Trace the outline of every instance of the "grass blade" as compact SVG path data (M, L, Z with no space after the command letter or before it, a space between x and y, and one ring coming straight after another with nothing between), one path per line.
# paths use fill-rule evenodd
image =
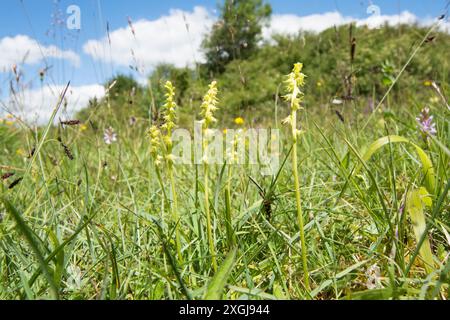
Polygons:
M53 274L39 249L39 246L34 238L30 229L26 223L23 219L21 215L17 210L6 198L1 198L5 206L7 211L11 214L16 223L17 227L22 234L25 238L34 253L35 254L41 269L49 284L54 299L59 299L59 294L57 286L54 281Z
M223 291L236 261L237 249L238 248L234 248L228 255L216 274L213 278L208 286L204 299L207 300L220 300L222 297Z

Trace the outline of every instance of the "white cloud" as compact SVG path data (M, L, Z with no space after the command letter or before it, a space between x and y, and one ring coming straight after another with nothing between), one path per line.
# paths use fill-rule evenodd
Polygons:
M35 64L49 58L62 59L68 60L72 63L77 66L80 64L80 57L72 51L64 51L53 45L47 46L40 44L35 40L25 35L18 35L14 37L7 37L0 39L0 72L5 71L9 71L12 65L21 63L23 62L27 64Z
M307 31L320 32L334 26L338 26L352 21L352 19L344 17L339 12L328 12L328 13L308 15L309 16L300 16L292 14L273 15L270 24L271 25L263 30L264 38L268 39L275 34L297 34L300 30Z
M8 111L12 111L16 115L20 117L28 123L41 125L46 123L50 118L59 100L60 95L64 90L65 86L47 86L41 89L31 89L23 91L13 97L9 97L9 101L5 101L2 103L8 107ZM90 85L69 87L65 98L67 102L67 106L62 106L56 117L63 119L72 117L77 112L81 110L87 106L90 99L95 97L102 98L105 94L105 88L99 84Z
M407 11L405 11L398 15L373 15L365 19L360 20L356 20L356 26L366 26L372 29L382 26L386 24L390 26L394 26L404 24L410 24L410 25L418 23L419 19L413 14Z
M133 24L136 36L134 37L129 27L121 28L110 32L111 48L109 44L109 40L106 36L99 40L90 40L84 46L84 52L99 61L116 64L118 66L134 66L139 68L144 75L159 63L171 63L178 67L191 66L195 61L203 62L204 58L200 48L203 38L217 20L216 16L203 7L195 7L192 12L188 12L180 10L171 10L168 15L163 16L156 20L140 20ZM417 24L423 26L429 26L437 20L429 18L421 19L407 11L394 15L373 15L363 19L358 19L348 16L344 16L336 11L304 16L300 16L292 14L273 15L269 27L263 29L263 34L265 39L269 41L274 34L297 34L300 30L315 32L320 32L332 27L344 25L353 22L358 26L366 25L370 28L375 28L387 24L393 26L401 24ZM442 22L439 30L449 32L449 22ZM186 26L186 22L190 28L188 33Z
M180 10L171 10L169 14L156 20L139 20L133 24L136 36L134 37L129 27L121 28L110 32L111 45L110 49L108 36L98 40L90 40L83 47L85 53L91 55L94 59L106 62L112 62L120 66L136 66L145 71L149 71L156 65L160 63L171 63L178 67L190 66L195 61L199 62L203 60L200 48L202 40L215 21L215 17L202 7L195 7L191 13ZM131 51L134 51L134 59Z
M405 11L397 15L372 15L364 19L358 19L347 16L344 16L340 13L335 11L321 14L316 14L305 16L299 16L291 14L273 15L271 20L270 27L265 28L263 32L265 39L269 39L276 34L296 34L300 31L321 32L331 27L344 25L353 22L358 26L367 26L372 29L385 25L394 26L402 24L417 24L421 26L430 26L437 21L431 18L421 19L409 12ZM442 21L439 30L449 33L449 23Z

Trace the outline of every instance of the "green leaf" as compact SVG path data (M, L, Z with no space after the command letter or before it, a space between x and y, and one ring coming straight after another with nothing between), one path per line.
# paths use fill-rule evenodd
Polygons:
M414 146L422 164L422 169L425 176L426 185L427 189L430 193L435 191L435 174L433 164L432 162L424 150L412 142L408 139L400 136L390 135L392 136L387 136L380 139L371 144L366 152L362 157L362 160L365 162L369 161L374 154L383 147L391 143L407 143ZM361 162L356 168L353 175L357 174L363 165Z
M421 188L418 190L414 190L409 193L407 197L406 206L406 210L409 214L411 219L415 236L417 243L419 243L423 235L426 231L426 222L424 210L426 206L431 207L432 203L431 198L425 188ZM427 235L426 238L419 250L419 254L424 262L427 273L432 273L434 265L430 242Z
M230 252L221 266L209 284L204 298L206 300L220 300L222 297L223 291L227 283L229 277L234 266L236 259L237 251L237 247Z
M64 250L63 248L56 256L54 260L55 263L54 280L58 288L61 288L61 282L64 271L65 261L65 255ZM54 248L56 248L60 246L60 244L57 237L53 231L49 230L48 233L49 238L52 242L54 246Z
M59 294L57 286L54 281L53 274L51 269L46 262L44 257L39 248L39 245L34 237L31 230L23 219L21 215L13 205L5 198L2 198L3 202L7 211L11 214L14 219L16 223L17 228L24 237L30 246L36 257L43 273L49 283L53 298L57 299L59 298Z
M363 291L349 294L348 298L352 300L387 300L393 297L394 293L394 292L392 288L382 288L384 289L379 289ZM402 295L406 293L406 289L399 289L399 293L398 291L397 294Z
M353 265L341 272L336 275L333 279L334 280L329 279L323 282L318 288L314 289L311 293L311 297L313 298L322 291L333 283L333 282L342 278L353 271L357 269L366 263L367 263L368 260L364 260Z

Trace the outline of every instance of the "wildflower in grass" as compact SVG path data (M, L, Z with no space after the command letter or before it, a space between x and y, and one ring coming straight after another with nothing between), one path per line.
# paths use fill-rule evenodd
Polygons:
M66 282L66 286L65 290L68 291L77 291L81 290L86 283L88 279L83 279L81 269L77 266L72 264L67 267L67 273L68 277Z
M161 133L160 129L156 126L152 126L148 131L148 135L150 139L150 153L154 161L157 166L161 165L162 158L160 154L159 154L161 146Z
M14 116L10 114L9 114L7 115L6 115L5 119L2 120L2 123L3 121L5 125L9 126L13 126L15 123L16 122Z
M112 127L110 127L104 131L104 141L107 145L111 145L118 140L117 134Z
M158 127L154 125L147 132L148 136L150 140L150 154L153 160L155 166L155 170L157 177L159 183L164 196L165 200L168 200L165 191L164 185L161 174L160 167L163 165L164 159L161 155L162 143L161 141L162 137L161 131Z
M430 111L427 107L423 109L422 110L420 114L416 119L416 120L418 124L418 128L424 140L427 141L429 136L432 135L436 135L437 133L436 125L433 120L433 116L431 114L430 116Z
M131 116L129 120L129 125L132 126L136 125L137 121L136 117L132 116Z
M288 118L283 123L290 125L292 142L293 143L292 154L292 166L295 188L297 212L297 217L300 231L301 251L304 276L304 284L307 290L310 291L310 285L308 268L307 263L307 258L305 238L304 221L302 209L300 189L300 184L298 172L297 147L298 139L302 132L297 127L297 112L303 109L300 103L304 100L304 95L301 89L305 84L306 75L302 73L303 65L302 63L296 63L291 73L287 76L286 85L286 91L285 100L290 104L291 112Z
M431 87L432 85L432 81L428 80L427 80L423 82L423 85L426 87Z
M367 269L365 274L367 279L366 283L366 287L370 290L376 289L382 287L381 280L381 271L379 266L375 264L374 264Z
M177 113L176 115L177 110L177 106L175 102L175 88L171 82L167 81L165 85L165 91L166 89L165 98L165 103L163 107L164 109L164 120L165 122L162 127L168 131L171 132L176 126L175 122L177 118Z
M245 124L245 121L242 117L238 117L234 120L235 124L240 126Z
M163 120L164 118L164 124L162 125L163 133L163 140L165 147L165 160L167 164L171 188L171 194L172 198L171 205L172 217L175 224L176 246L179 260L182 261L181 243L181 239L179 223L178 203L177 196L173 165L175 159L172 152L173 150L172 131L176 128L177 114L177 109L178 107L175 101L175 88L171 82L167 81L165 85L165 103L163 107L164 111Z
M16 153L17 155L22 157L26 157L26 152L21 148L20 148L16 150Z
M201 107L201 114L202 120L201 120L203 132L203 153L205 156L203 157L204 165L204 179L205 207L207 222L207 232L209 248L212 259L212 263L214 271L217 271L217 266L215 248L213 237L209 198L209 173L208 160L206 157L208 149L208 138L207 138L210 125L216 123L217 119L214 117L214 113L218 110L217 104L218 106L217 94L218 96L217 82L213 81L210 85L207 93L204 97Z
M201 107L201 112L200 114L202 118L201 122L205 131L211 126L209 125L216 123L217 119L214 117L214 113L218 110L217 104L218 104L217 96L218 92L217 86L217 82L213 81L209 86L209 89L207 93L204 97Z
M88 129L87 125L83 124L81 126L80 124L79 131L83 132L87 130Z
M429 100L430 103L435 104L439 103L439 98L435 96L433 98L432 96Z
M332 104L337 105L342 105L343 103L344 102L340 99L336 98L332 100Z

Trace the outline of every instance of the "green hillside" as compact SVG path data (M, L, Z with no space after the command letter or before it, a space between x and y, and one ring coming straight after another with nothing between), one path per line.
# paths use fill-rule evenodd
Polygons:
M150 76L149 87L142 87L128 77L118 76L119 82L109 99L119 114L123 109L128 115L131 109L137 116L149 118L148 105L152 106L152 117L157 119L160 112L159 108L163 100L163 86L166 80L172 80L179 93L178 101L181 106L182 120L185 125L191 124L207 85L213 80L218 80L223 108L220 112L223 125L231 125L235 117L243 117L253 126L273 120L273 108L276 101L281 97L280 84L284 76L296 61L304 61L308 76L306 91L308 112L325 111L334 112L331 103L334 98L342 100L348 108L357 105L360 112L367 113L372 105L380 101L415 49L421 44L429 29L410 26L390 27L386 26L378 29L358 28L349 25L327 30L319 34L305 33L290 37L278 36L272 41L265 43L253 54L245 60L237 59L228 64L222 73L208 72L207 66L201 64L194 68L179 69L169 65L160 65ZM436 32L431 34L404 71L390 95L387 107L405 103L405 96L415 97L407 102L413 106L426 103L430 96L430 81L436 81L446 85L449 77L449 61L447 55L450 38L448 34ZM356 43L352 60L352 38ZM89 114L88 110L83 112L84 117Z

